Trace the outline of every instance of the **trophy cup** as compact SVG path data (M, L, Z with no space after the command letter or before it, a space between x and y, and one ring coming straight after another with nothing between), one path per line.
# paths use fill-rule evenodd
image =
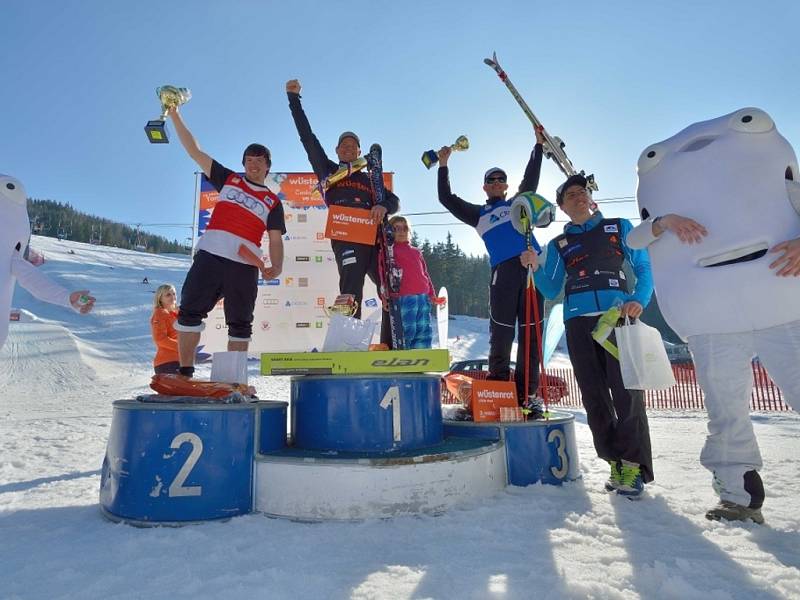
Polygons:
M181 105L187 102L191 97L191 93L189 89L166 85L156 89L156 93L161 103L162 111L161 115L156 119L148 121L145 127L146 134L150 143L169 143L166 131L166 118L170 109Z
M336 314L346 317L352 317L356 312L358 307L353 294L340 294L334 301L333 305L325 308L325 312L329 317Z
M429 150L424 152L421 158L421 160L428 170L439 161L438 153L433 150ZM450 147L454 151L463 151L469 149L469 143L467 137L461 134Z

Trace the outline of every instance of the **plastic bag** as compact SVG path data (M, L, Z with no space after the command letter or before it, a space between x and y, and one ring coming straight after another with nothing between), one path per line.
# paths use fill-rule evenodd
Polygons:
M361 320L350 317L346 317L335 313L330 315L329 325L323 345L322 352L349 351L368 351L376 326L375 320L371 319Z
M615 328L615 333L619 354L619 359L623 383L627 389L645 390L649 389L660 390L667 389L676 384L672 369L659 331L638 320L631 322L627 316L624 325Z

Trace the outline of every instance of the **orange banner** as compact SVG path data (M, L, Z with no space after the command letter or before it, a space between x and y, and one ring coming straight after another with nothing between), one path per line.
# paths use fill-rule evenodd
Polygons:
M511 381L477 380L472 381L472 413L474 422L500 421L500 408L517 408L517 403L515 382Z
M377 225L371 218L369 211L365 209L336 206L329 206L325 232L325 237L330 239L343 240L354 243L372 245L376 244Z

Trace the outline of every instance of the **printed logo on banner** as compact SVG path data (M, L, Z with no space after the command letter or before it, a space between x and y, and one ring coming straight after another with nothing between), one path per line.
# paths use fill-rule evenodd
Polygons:
M270 330L271 326L269 321L262 321L261 324L261 329L262 331L266 331Z
M295 325L296 328L308 328L310 327L310 323L308 322L296 322Z
M372 308L377 307L378 305L377 299L373 298L369 298L364 302L365 306Z
M258 297L250 349L256 352L302 352L321 347L328 325L323 311L338 290L336 259L323 232L329 210L318 193L312 200L312 191L318 180L312 173L278 174L270 173L265 183L282 200L289 232L283 235L286 258L281 278L267 281L259 278ZM220 302L206 321L206 327L202 340L208 351L224 351L227 343L227 328L224 323L223 302ZM203 232L220 197L209 181L200 175L199 196L198 233ZM374 286L369 280L365 289L365 299L377 297ZM262 248L267 249L269 238L265 233ZM314 271L309 270L302 263L314 263ZM381 302L373 300L370 305L378 308ZM288 299L291 312L287 314L285 304ZM308 323L307 327L297 327L296 323ZM302 336L296 334L299 328L304 329ZM265 329L264 323L269 323L269 329Z
M308 302L303 300L299 300L293 299L295 300L287 300L285 304L285 307L289 308L294 307L303 307L308 306Z

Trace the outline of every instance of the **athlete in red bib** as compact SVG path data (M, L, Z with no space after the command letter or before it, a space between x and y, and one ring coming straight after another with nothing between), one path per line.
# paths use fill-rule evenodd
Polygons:
M283 207L278 197L265 186L264 182L271 166L271 153L264 145L250 144L244 151L242 161L245 171L243 176L223 166L201 150L176 108L169 112L181 143L219 193L219 199L206 230L197 244L192 265L183 284L178 319L176 325L181 375L191 377L194 371L193 363L204 320L209 312L221 298L225 298L224 309L229 338L228 351L247 351L252 332L253 312L257 295L259 270L242 255L261 257L260 243L266 230L268 237L270 268L262 269L263 277L273 279L282 272L283 256L283 236L286 232ZM242 245L250 252L241 252Z

